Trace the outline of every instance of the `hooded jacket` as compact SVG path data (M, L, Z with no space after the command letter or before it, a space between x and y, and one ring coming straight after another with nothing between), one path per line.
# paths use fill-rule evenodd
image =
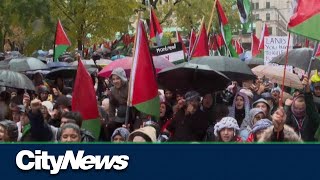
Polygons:
M249 99L246 94L239 92L234 96L233 106L232 104L232 106L229 110L229 115L227 116L232 117L236 119L238 124L241 125L242 125L242 121L243 122L247 119L249 119L249 112L251 107ZM242 119L238 119L237 117L236 102L236 98L239 96L243 97L244 101L244 118Z
M127 141L130 133L129 132L126 128L120 127L121 128L117 128L113 133L111 137L111 141L113 141L113 140L116 135L120 135L124 140L125 141Z
M147 142L149 141L153 142L153 143L157 141L156 134L156 129L150 126L146 126L146 127L141 128L134 131L129 135L129 141L133 141L134 137L136 136L140 136L144 138Z
M271 126L265 130L258 141L259 142L303 142L301 139L295 132L292 128L286 125L284 125L284 129L280 132L279 136L279 140L277 137L278 136L276 132L273 131L274 127L273 125Z
M114 69L111 75L116 75L120 78L122 82L122 86L118 89L114 87L111 88L110 98L109 105L109 117L110 119L120 123L122 123L125 121L125 117L121 116L116 117L116 110L121 111L120 115L121 114L125 113L125 110L127 106L128 90L128 81L125 72L123 68L118 68Z
M249 121L247 126L246 127L242 126L240 129L240 136L244 142L245 141L246 141L248 137L251 132L254 125L254 119L257 114L261 113L265 114L264 113L261 109L257 108L254 108L250 110L249 117Z

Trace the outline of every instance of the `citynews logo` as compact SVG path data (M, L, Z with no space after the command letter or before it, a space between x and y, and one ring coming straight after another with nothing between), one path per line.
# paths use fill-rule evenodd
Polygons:
M114 169L117 170L125 170L128 166L129 156L125 155L103 156L98 155L92 156L94 155L88 155L84 156L84 150L80 150L76 155L71 150L67 150L64 155L60 155L57 157L53 155L48 155L48 151L35 150L34 152L27 150L22 150L17 154L16 159L16 164L18 168L25 171L33 169L38 170L48 170L52 175L57 174L62 170L66 170L70 163L72 170L89 170L93 168L97 170L105 169L106 170Z

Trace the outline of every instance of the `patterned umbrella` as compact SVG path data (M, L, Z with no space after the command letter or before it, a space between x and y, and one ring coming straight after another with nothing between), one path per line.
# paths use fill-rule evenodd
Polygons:
M284 67L280 66L262 65L260 65L252 69L253 73L257 75L258 77L262 77L264 76L274 83L280 84L281 85L282 83ZM303 87L302 83L297 75L288 71L286 72L286 76L284 84L285 86L292 87L298 89L302 89Z

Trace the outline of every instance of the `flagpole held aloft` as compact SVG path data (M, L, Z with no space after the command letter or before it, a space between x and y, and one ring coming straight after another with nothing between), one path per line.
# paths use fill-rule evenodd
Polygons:
M284 92L284 85L286 73L286 70L288 62L288 56L289 48L291 33L289 32L288 36L288 40L286 52L286 58L285 62L283 75L282 82L282 86L281 99L280 97L281 101L279 101L279 107L282 107L282 103Z
M127 105L126 113L125 124L126 128L127 127L129 119L130 109L130 108L132 104L132 100L130 94L131 88L132 88L129 82L128 94ZM138 38L137 36L138 32L138 28L141 15L141 14L142 13L138 12L136 27L135 38L133 49L133 56L132 58L134 59L135 55L136 51L135 53L137 38ZM131 68L133 65L133 60L132 63Z
M214 12L216 8L215 9L217 1L218 0L215 0L213 5L211 13L210 18L208 25L207 35L209 36L211 24L212 24L213 16L214 16Z

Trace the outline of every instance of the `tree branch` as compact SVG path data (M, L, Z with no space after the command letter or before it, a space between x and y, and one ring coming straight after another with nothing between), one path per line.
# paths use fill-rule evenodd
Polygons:
M60 4L55 0L52 1L55 3L55 4L59 9L72 23L76 24L76 21L75 23L74 19L71 18L71 16L69 16L67 12L62 9L64 7L61 8Z

